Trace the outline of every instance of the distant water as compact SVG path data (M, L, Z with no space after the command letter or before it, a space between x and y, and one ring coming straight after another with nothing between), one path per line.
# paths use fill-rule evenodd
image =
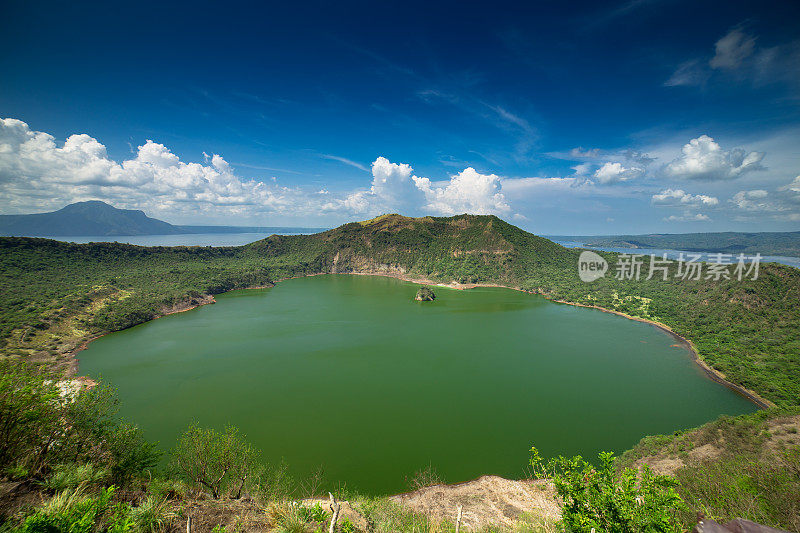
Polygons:
M668 259L676 260L682 252L685 259L689 260L691 254L701 254L701 261L715 260L716 252L693 252L670 249L650 248L610 247L595 246L575 241L565 241L555 240L554 242L568 248L584 248L612 252L630 254L640 254L648 256L654 254L659 257L666 253ZM800 268L800 258L796 257L774 256L762 255L761 262L763 263L770 262L782 264L796 268ZM735 263L738 254L732 254L731 262ZM751 257L749 253L744 256Z
M284 235L295 235L303 233L211 233L209 234L186 234L131 236L88 236L66 237L62 236L44 237L60 241L80 243L99 242L116 242L145 246L239 246L263 239L273 234Z
M285 459L292 473L303 479L323 465L329 491L335 483L374 494L407 490L406 477L431 465L449 482L465 481L489 473L514 478L524 477L530 445L537 445L544 455L580 454L593 459L600 450L624 451L646 436L697 426L724 414L735 415L757 410L752 403L702 374L685 347L657 327L600 311L549 302L542 297L507 289L481 288L465 291L435 287L435 302L414 302L418 285L390 278L340 275L326 275L287 280L270 289L237 291L218 296L216 304L169 316L95 340L79 356L81 374L102 377L119 389L122 415L142 426L147 436L168 450L191 421L219 428L232 423L240 428L271 464Z

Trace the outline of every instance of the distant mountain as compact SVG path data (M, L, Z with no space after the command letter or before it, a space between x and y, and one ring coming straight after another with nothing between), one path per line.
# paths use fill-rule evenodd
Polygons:
M18 215L0 215L0 236L118 236L189 234L212 233L280 233L321 231L323 228L262 227L242 226L195 226L175 225L149 217L141 210L118 209L102 201L86 201L68 205L58 211L46 213Z
M693 252L705 252L735 254L740 253L800 257L800 231L794 232L760 232L756 233L736 232L627 235L593 236L548 236L555 240L579 242L589 246L612 248L651 248L672 249Z

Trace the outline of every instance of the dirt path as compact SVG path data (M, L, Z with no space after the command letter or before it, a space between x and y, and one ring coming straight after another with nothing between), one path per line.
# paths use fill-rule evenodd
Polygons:
M525 514L548 521L560 520L560 511L552 486L544 481L515 481L492 475L486 475L472 481L451 485L436 485L408 493L393 496L389 499L414 511L440 519L455 520L458 506L462 505L462 526L467 530L478 530L486 526L509 528Z

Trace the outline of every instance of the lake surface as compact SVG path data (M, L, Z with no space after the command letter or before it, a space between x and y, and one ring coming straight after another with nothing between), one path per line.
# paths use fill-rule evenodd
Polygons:
M418 285L384 277L327 275L284 281L272 289L236 291L217 297L217 304L166 317L100 338L79 354L81 374L103 378L119 388L123 415L143 427L148 437L168 449L192 421L220 428L230 423L240 427L271 463L284 459L296 476L306 476L322 465L328 480L374 494L397 492L407 489L406 477L431 464L448 482L464 481L489 473L510 477L523 477L531 444L547 455L578 454L593 458L599 450L624 451L644 436L696 426L722 415L756 411L755 405L728 389L707 379L675 339L658 328L601 311L553 303L540 297L506 289L482 288L464 291L436 287L436 302L413 302Z
M290 232L281 232L277 233L218 233L196 234L149 235L127 236L63 236L43 237L59 241L80 243L99 242L114 242L144 246L239 246L251 243L265 238L273 234L284 235L295 235L304 233Z

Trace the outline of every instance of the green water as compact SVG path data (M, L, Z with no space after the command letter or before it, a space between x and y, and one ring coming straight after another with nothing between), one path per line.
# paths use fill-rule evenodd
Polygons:
M123 414L144 428L148 437L168 449L192 420L220 428L229 422L240 427L269 461L286 460L293 475L305 476L323 466L327 478L370 493L404 491L408 475L431 464L450 483L489 473L510 477L523 475L530 446L534 444L546 455L579 453L589 457L604 449L620 452L632 446L643 436L699 425L720 415L755 411L754 405L728 389L707 379L672 337L655 327L595 310L551 303L540 297L505 289L483 288L466 291L436 289L436 302L413 302L418 285L380 277L326 275L286 281L271 289L238 291L217 297L218 303L154 321L96 340L80 355L81 373L101 377L118 387Z

